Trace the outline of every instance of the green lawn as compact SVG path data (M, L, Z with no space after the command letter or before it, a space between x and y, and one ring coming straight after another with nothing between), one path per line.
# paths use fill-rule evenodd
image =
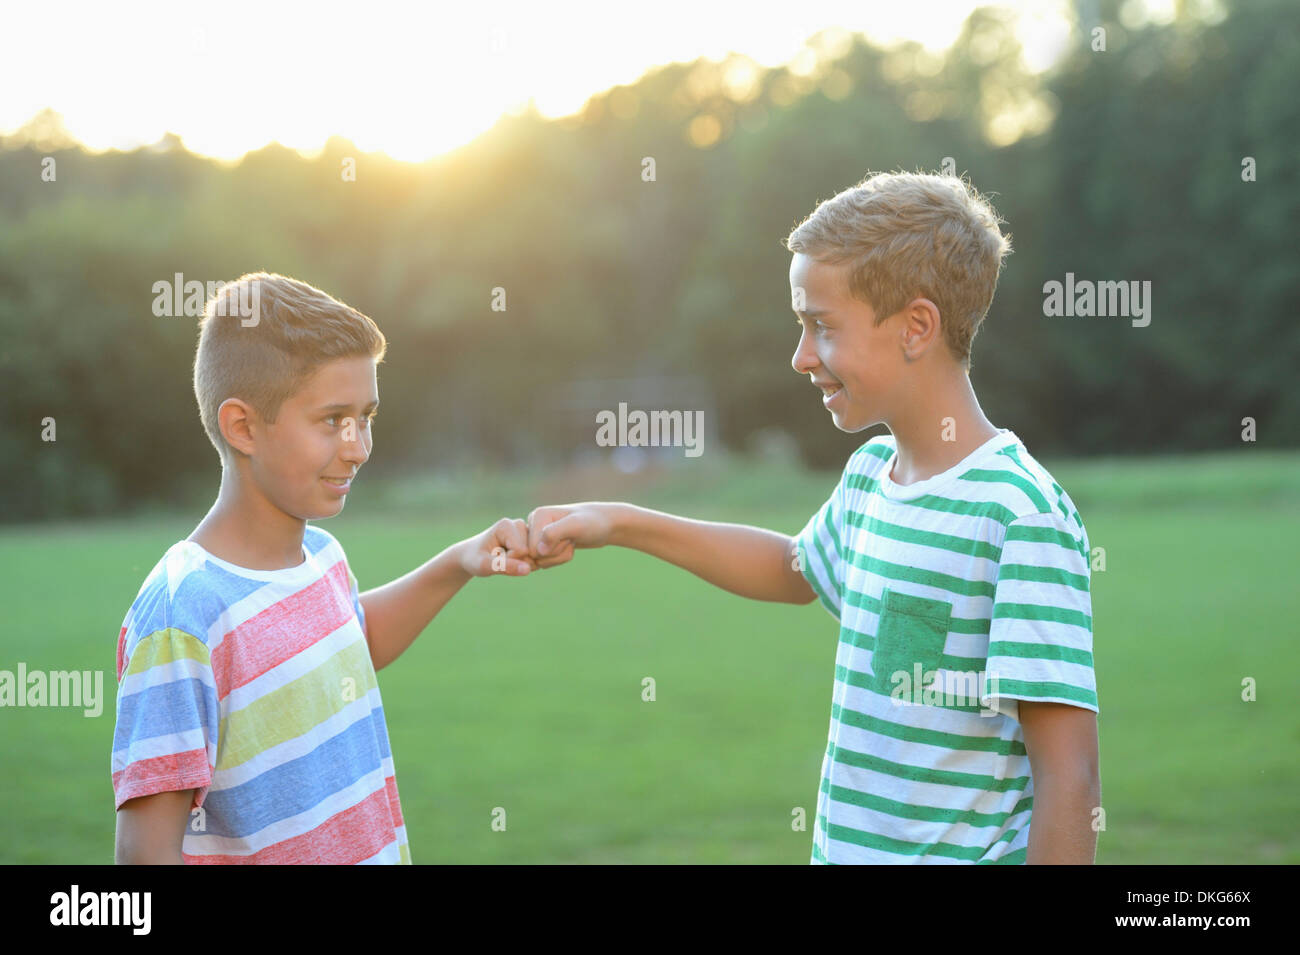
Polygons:
M813 811L829 710L837 626L818 604L796 607L744 602L636 552L580 552L570 565L525 580L493 579L471 582L406 654L379 675L415 862L808 862L812 834L791 830L792 809ZM1243 451L1211 458L1044 463L1077 501L1093 545L1106 548L1107 569L1092 576L1105 826L1097 858L1104 863L1300 863L1296 792L1300 786L1300 674L1294 544L1300 537L1300 455ZM117 629L144 576L168 545L193 529L203 511L82 525L12 528L0 533L0 558L9 609L0 647L0 668L103 669L106 700L98 719L61 709L0 709L0 863L104 863L112 860L114 814L109 776ZM326 525L343 543L364 589L398 575L503 513L521 517L555 487L521 478L479 479L463 483L356 486L346 514ZM723 466L617 496L703 518L746 521L793 533L828 494L838 476L766 468L744 472ZM1242 678L1257 680L1257 702L1241 702ZM641 701L642 678L656 680L656 702ZM506 810L506 832L490 828L495 807Z

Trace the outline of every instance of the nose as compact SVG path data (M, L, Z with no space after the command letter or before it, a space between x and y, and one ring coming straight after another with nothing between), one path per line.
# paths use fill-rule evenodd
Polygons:
M368 460L372 444L372 440L368 423L364 421L357 422L355 427L356 437L350 440L344 439L340 459L358 468Z
M791 362L792 367L797 374L802 375L810 374L819 363L815 350L811 346L810 337L806 328L802 332Z

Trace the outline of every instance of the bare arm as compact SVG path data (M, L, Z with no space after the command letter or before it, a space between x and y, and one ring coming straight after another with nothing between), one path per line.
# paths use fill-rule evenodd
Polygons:
M1034 800L1026 862L1030 864L1094 864L1098 832L1093 827L1094 811L1101 803L1096 714L1090 710L1066 704L1020 700L1019 712L1033 779Z
M431 621L468 581L475 577L495 574L526 575L534 567L527 557L526 527L523 522L504 518L478 536L452 545L424 564L400 578L360 594L358 598L364 611L366 633L374 669L378 670L389 664L408 648Z
M115 846L115 863L119 865L144 864L183 864L182 845L195 791L188 789L153 794L128 800L117 810Z
M557 507L545 507L534 510L528 520L529 549L542 569L571 560L574 547L597 547L611 544L639 550L682 568L724 590L751 599L807 605L817 597L799 569L794 538L773 531L745 525L692 520L624 503L588 502Z

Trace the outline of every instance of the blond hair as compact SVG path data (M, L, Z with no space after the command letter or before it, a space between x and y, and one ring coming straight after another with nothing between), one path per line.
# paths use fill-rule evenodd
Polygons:
M372 319L309 284L276 273L248 273L221 288L207 303L200 323L194 370L194 388L204 429L224 462L230 447L220 432L217 413L227 398L237 397L251 404L266 421L274 422L281 406L322 365L337 358L370 357L382 362L388 344Z
M849 263L849 293L874 308L876 326L918 296L928 298L939 308L943 335L951 355L969 371L972 342L991 304L1005 255L1011 251L1010 234L1003 236L998 225L1002 221L989 202L964 178L936 174L898 172L870 174L856 185L823 202L784 240L787 250L830 264Z

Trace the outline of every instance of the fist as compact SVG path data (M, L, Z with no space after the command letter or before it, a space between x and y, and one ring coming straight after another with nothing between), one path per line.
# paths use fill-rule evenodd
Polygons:
M540 570L571 561L575 548L605 547L609 540L612 524L608 505L588 502L561 506L546 506L533 509L527 521L527 552Z
M489 576L499 574L514 576L524 576L537 568L539 564L530 556L528 542L528 525L523 520L503 518L469 542L460 560L466 572L473 576Z

